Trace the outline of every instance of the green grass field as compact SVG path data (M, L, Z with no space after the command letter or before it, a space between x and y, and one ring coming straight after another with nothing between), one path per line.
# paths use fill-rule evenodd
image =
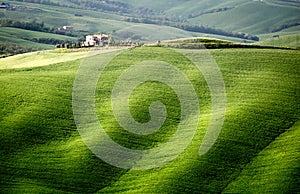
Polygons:
M20 46L38 49L44 50L45 49L53 49L55 45L45 44L44 44L32 41L34 39L46 38L50 39L50 38L58 40L66 41L70 41L77 42L77 38L60 35L48 33L39 32L21 29L8 27L0 27L0 42L8 42L16 44Z
M12 40L13 42L13 37L16 38L26 39L29 40L35 38L50 38L59 40L70 41L77 41L77 38L61 35L49 33L40 32L28 30L21 29L17 28L5 27L1 27L0 30L1 34L3 34L3 36L8 36L10 35ZM3 41L8 41L8 39L6 40L0 40Z
M9 42L15 44L16 44L20 46L32 48L41 49L49 49L53 48L53 46L45 44L37 43L38 42L33 42L29 40L22 39L21 37L17 37L16 35L11 34L11 32L7 32L7 29L3 27L0 27L0 39L1 43ZM14 33L14 30L13 31Z
M238 0L240 1L232 0L221 0L217 1L196 0L182 1L178 0L174 1L152 1L148 0L144 1L130 0L119 0L119 1L128 3L134 6L146 6L156 10L162 10L171 15L176 15L185 18L192 14L196 15L202 13L198 17L189 18L188 21L197 24L212 26L225 30L246 32L252 34L260 34L271 33L272 29L282 24L290 23L299 21L299 2L276 1L272 0L256 1ZM225 11L206 13L210 11L219 9L222 8L229 8Z
M276 5L271 4L271 6L268 2L254 1L248 1L245 3L240 3L232 9L225 12L221 12L203 15L196 18L190 19L194 22L198 22L204 24L208 24L211 26L217 26L222 29L252 33L253 34L259 34L270 33L276 27L282 24L287 23L294 22L299 20L299 7L284 7Z
M288 35L276 37L271 38L267 39L264 40L257 43L256 44L264 46L282 47L284 47L298 49L300 48L300 34L296 34L292 35Z
M174 133L178 124L180 109L177 97L171 89L164 84L148 82L139 86L131 95L130 104L132 114L137 121L144 122L149 120L148 108L150 103L156 100L164 102L169 112L167 120L162 129L153 135L143 136L132 135L121 128L113 117L110 102L111 87L120 74L134 63L145 60L164 60L180 69L191 81L199 98L200 112L200 121L192 142L179 157L164 166L150 170L139 171L135 170L126 170L111 166L95 156L83 142L76 129L72 108L72 89L77 70L83 61L84 52L72 53L61 53L57 50L15 56L0 60L0 168L0 183L1 193L110 193L114 192L129 193L259 193L286 193L299 192L299 159L299 141L300 95L299 90L300 60L300 52L296 50L254 49L222 49L210 50L222 73L227 93L227 109L221 133L217 141L209 152L202 156L198 155L199 147L204 136L210 119L211 101L209 91L204 78L187 58L168 48L152 47L141 47L127 50L115 57L103 72L99 80L96 92L96 101L97 113L105 130L115 141L127 147L137 149L146 149L159 146L168 140ZM116 54L115 49L94 55L96 61ZM183 52L201 56L201 50L179 50Z

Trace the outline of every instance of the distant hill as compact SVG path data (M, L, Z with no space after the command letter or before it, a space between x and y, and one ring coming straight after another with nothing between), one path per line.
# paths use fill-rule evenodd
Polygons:
M123 20L127 17L131 17L148 19L153 20L167 20L206 26L213 27L229 31L241 32L258 35L259 34L269 33L282 30L299 25L300 19L300 2L297 0L284 1L278 0L255 0L251 1L245 0L219 0L215 1L197 0L178 0L170 1L146 0L142 1L134 0L95 1L83 0L67 0L63 1L53 0L44 1L36 0L8 1L12 4L26 5L29 9L22 10L22 14L6 13L2 13L3 17L18 17L23 16L22 19L33 19L33 18L45 20L45 23L50 25L59 26L66 24L78 25L89 31L97 30L100 27L106 31L117 30L127 25ZM31 15L25 13L30 10ZM95 21L96 17L100 20Z
M43 1L39 0L9 0L10 8L6 9L0 9L0 21L9 20L16 22L37 22L42 24L44 28L49 29L52 34L64 25L74 26L74 31L66 33L69 37L64 36L53 38L61 40L82 41L87 34L98 33L106 33L113 37L115 41L136 41L151 42L161 40L167 40L180 38L197 37L209 37L238 42L252 42L265 39L277 35L300 34L300 2L297 0L283 1L277 0L251 1L241 0L219 0L215 1L197 0L178 0L170 1L146 0L142 1L134 0L111 0L101 1L79 0L66 0L64 1L52 0ZM8 41L23 47L30 47L34 49L44 49L52 48L56 41L52 41L52 45L44 43L45 38L38 38L41 34L33 33L26 38L17 29L7 33L7 29L0 29L0 42L3 43Z
M3 57L15 54L18 54L32 51L39 50L53 49L55 44L67 42L76 42L78 38L61 35L34 31L16 28L8 27L0 27L0 57Z
M300 19L300 1L296 0L285 1L281 0L255 0L251 1L247 0L219 0L215 1L199 0L176 0L172 1L146 0L142 1L134 0L117 0L115 1L125 2L137 7L146 7L164 12L170 15L175 15L178 17L185 18L188 22L212 26L231 31L240 31L255 34L269 33L278 30L282 26L287 25L287 28L299 25Z
M300 49L300 34L296 34L298 35L292 35L280 36L278 35L268 39L261 41L257 43L258 45L269 46L280 47L284 47L291 48Z

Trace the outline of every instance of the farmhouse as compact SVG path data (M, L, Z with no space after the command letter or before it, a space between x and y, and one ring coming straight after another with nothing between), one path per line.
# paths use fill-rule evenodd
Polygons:
M109 44L109 36L105 34L93 34L95 35L90 35L86 36L86 41L84 43L85 46L101 46Z
M72 31L73 29L73 27L71 26L63 26L63 29L67 31Z

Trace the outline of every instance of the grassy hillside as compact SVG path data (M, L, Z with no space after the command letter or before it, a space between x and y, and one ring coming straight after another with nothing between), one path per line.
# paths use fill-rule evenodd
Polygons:
M121 19L121 17L115 14L105 13L97 11L91 10L81 9L77 9L65 7L56 6L52 5L48 5L33 3L29 3L13 1L8 1L12 4L17 5L23 5L27 7L25 10L9 11L4 12L5 18L24 21L32 21L35 19L38 21L43 21L46 26L54 27L58 28L66 25L70 25L74 26L75 30L80 30L96 32L110 32L114 29L117 29L121 27L126 27L125 23L116 21ZM83 17L76 16L74 14L81 14Z
M180 5L186 1L183 0L175 0L171 1L171 0L160 1L154 0L155 1L147 0L142 1L136 0L127 0L129 1L123 0L117 0L120 2L127 3L133 6L138 7L146 7L157 10L165 11L173 7L179 6Z
M60 41L72 41L76 42L77 38L60 35L47 33L33 31L15 28L5 27L0 27L0 42L12 42L12 43L26 47L28 47L40 49L53 49L55 45L39 43L38 40L41 39L52 39Z
M173 39L186 37L190 37L198 33L193 33L182 30L175 28L165 26L161 26L148 24L134 24L136 25L131 25L127 27L117 31L113 34L114 36L119 37L120 40L124 40L129 39L135 40L140 39L141 41L145 41L149 40L154 41L169 39Z
M298 143L300 141L299 137L300 131L299 120L295 125L286 132L281 135L277 138L267 147L259 153L257 157L253 159L253 161L246 166L238 178L234 181L229 184L225 190L225 193L234 193L243 191L244 192L259 193L262 191L266 191L272 193L296 193L297 189L290 186L291 184L295 185L299 185L300 181L298 176L300 167L299 162L300 157L299 152L300 147Z
M290 35L275 37L264 40L257 43L259 45L270 46L279 47L283 47L294 48L299 49L300 47L300 34L296 34L298 35Z
M18 55L13 56L3 59L1 59L0 70L11 69L33 68L52 65L64 62L67 62L79 59L86 57L88 51L90 51L90 55L97 55L101 53L105 53L110 52L116 50L120 50L123 48L115 48L111 47L113 48L101 48L95 49L92 51L89 49L72 50L62 49L58 49L46 51L39 51Z
M255 34L270 33L282 24L289 24L299 22L300 17L298 13L299 11L299 2L289 2L277 0L254 1L238 0L240 1L232 0L220 0L216 1L196 0L183 1L185 0L169 1L144 1L130 0L128 1L122 0L117 1L125 2L138 7L148 7L153 9L165 11L167 14L179 16L193 23L211 26L231 31L237 31Z
M75 27L75 30L87 32L103 32L110 33L114 31L123 30L128 27L135 27L136 23L126 22L126 19L132 17L141 19L141 18L159 21L184 21L183 24L189 22L195 25L201 25L231 31L248 33L253 35L270 33L276 29L285 30L279 27L283 25L292 25L286 29L293 28L293 24L299 22L299 3L282 3L282 1L275 1L271 0L265 1L251 1L221 0L212 2L204 0L198 1L194 0L186 1L181 0L171 1L144 1L128 0L130 1L119 0L105 4L98 2L94 4L86 0L68 1L62 1L51 0L47 2L42 1L43 4L19 2L20 1L7 1L12 4L17 5L25 5L28 9L12 11L1 11L1 18L10 18L10 19L31 21L35 19L38 21L43 21L48 26L57 28L66 25L71 25ZM160 31L161 37L167 37L171 31L177 32L172 28ZM143 39L148 40L148 34ZM158 27L150 29L155 31ZM144 26L146 30L150 26ZM168 39L174 38L173 36L166 38ZM111 7L106 10L106 6ZM123 3L118 5L116 2ZM300 32L297 29L296 33Z
M147 41L156 41L162 39L169 39L181 37L189 37L194 35L192 33L170 27L164 26L153 25L132 23L124 21L126 17L121 16L116 13L110 13L88 9L84 7L74 9L74 8L46 5L40 4L11 1L12 4L22 5L27 6L28 9L20 11L7 11L3 12L4 18L22 21L31 21L36 20L40 22L43 21L47 27L51 27L58 28L67 25L74 26L75 33L83 35L91 33L98 33L102 32L112 34L115 40L125 40L129 39ZM75 16L75 14L79 14L82 16Z
M212 26L216 26L223 29L229 30L246 32L254 34L270 33L282 24L291 23L299 21L299 7L284 7L266 3L267 2L254 1L243 3L244 4L239 4L232 9L226 11L202 15L198 17L191 19L192 22L197 22L208 25Z
M147 0L143 1L133 0L124 1L126 0L116 0L122 2L126 2L131 5L138 7L148 7L154 9L161 10L174 14L185 16L187 16L192 13L197 11L201 11L215 8L223 6L227 6L245 3L246 2L245 0L237 2L238 1L232 0L220 0L212 2L210 1L200 0L191 0L187 1L183 0L178 0L172 1L168 0L164 1L152 0L154 1Z
M37 39L42 38L50 38L59 40L70 41L76 41L77 39L73 37L61 35L56 34L39 32L35 31L21 29L17 28L5 27L1 27L0 30L0 32L8 36L8 35L13 36L16 38L21 38L26 40L31 40L35 38ZM13 39L12 40L13 42Z
M54 54L48 51L40 53L41 57L30 57L32 64L26 62L26 55L21 55L17 58L0 59L0 64L8 63L0 69L0 141L1 150L0 167L0 186L2 192L31 193L64 193L68 192L91 193L119 192L130 193L172 193L195 192L199 193L242 192L268 192L299 192L299 159L297 139L299 135L299 125L295 123L300 119L299 66L300 52L291 50L247 49L234 49L212 50L211 53L221 70L227 90L227 108L225 122L217 142L207 154L199 156L198 151L210 118L210 97L207 85L204 79L187 58L170 49L154 47L144 47L129 50L117 56L105 69L99 81L96 94L97 113L105 129L115 141L125 146L140 149L146 149L161 145L173 135L178 122L180 110L177 97L170 88L163 84L150 82L141 85L132 93L130 104L134 118L138 121L145 122L149 117L148 111L149 103L159 99L165 103L170 114L167 123L160 132L147 136L136 136L122 130L114 118L110 106L110 94L112 85L118 76L131 65L143 60L164 60L175 66L185 73L194 86L200 101L201 111L200 121L196 134L191 143L179 157L162 167L146 171L125 170L108 165L94 155L84 144L77 131L72 112L72 88L76 72L82 61L80 53L76 59L63 62L68 56L58 55L56 60L47 64L41 60ZM114 51L96 55L94 62L115 55ZM180 50L181 52L201 58L201 50ZM9 64L18 63L13 69L9 68ZM46 66L34 67L43 62ZM279 160L283 162L270 165Z

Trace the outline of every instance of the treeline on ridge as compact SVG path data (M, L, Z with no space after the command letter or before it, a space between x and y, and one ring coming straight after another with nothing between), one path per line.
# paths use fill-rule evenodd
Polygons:
M251 40L258 41L259 41L259 37L245 33L241 32L232 32L226 31L219 29L208 27L201 25L197 25L185 22L175 22L168 20L153 20L145 18L126 18L125 21L129 22L140 23L151 24L164 25L173 27L192 32L203 33L213 34L225 36L234 37Z
M30 21L20 21L8 19L0 19L0 26L3 27L12 27L29 30L36 31L51 33L63 35L70 36L75 36L69 31L59 30L59 29L52 27L46 27L44 24L44 22L37 22L36 20Z
M295 23L290 23L282 24L278 26L271 30L273 31L270 32L275 33L273 32L278 32L285 29L296 26L299 26L300 24L300 22L293 22Z

